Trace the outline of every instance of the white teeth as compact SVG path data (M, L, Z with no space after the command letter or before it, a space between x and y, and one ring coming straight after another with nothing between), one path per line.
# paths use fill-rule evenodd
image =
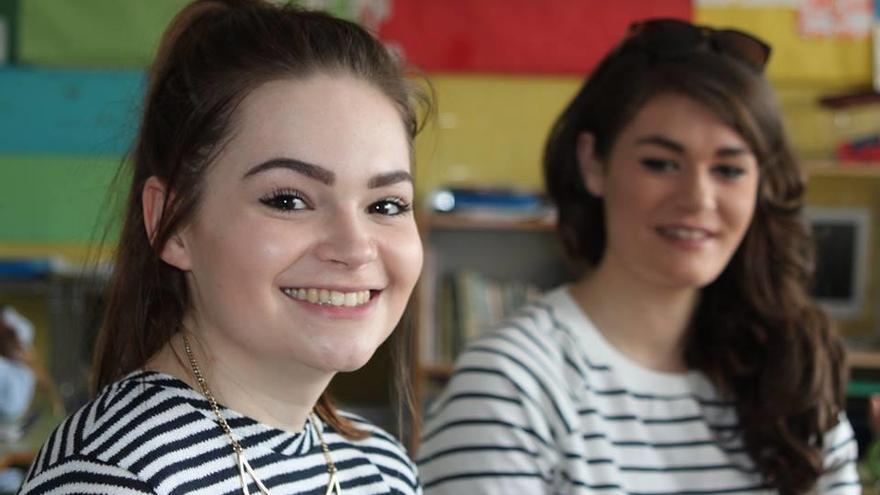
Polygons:
M350 292L333 291L325 289L306 288L286 288L282 291L290 297L294 299L306 301L315 304L352 307L358 306L367 303L370 299L370 290L365 290Z
M344 305L345 301L345 294L341 292L334 291L330 291L330 304L336 306L340 306Z
M357 293L347 293L343 294L341 293L337 293L343 296L344 300L344 305L350 307L356 306L358 301L358 297Z
M672 227L668 228L661 228L660 232L665 235L685 240L698 240L707 238L709 234L705 231L700 229L695 229L680 227Z

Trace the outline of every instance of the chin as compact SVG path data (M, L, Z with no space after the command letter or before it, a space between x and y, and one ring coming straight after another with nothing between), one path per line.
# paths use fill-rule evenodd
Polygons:
M339 372L346 372L355 371L365 366L375 353L376 348L371 348L366 350L350 349L345 349L345 353L332 351L322 359L320 367L328 371Z
M709 273L711 274L690 272L688 273L679 273L669 274L666 279L668 280L668 285L678 289L702 289L709 285L716 280L719 274Z
M368 363L371 356L365 358L357 357L351 357L335 360L328 371L341 372L349 372L356 371L363 367Z

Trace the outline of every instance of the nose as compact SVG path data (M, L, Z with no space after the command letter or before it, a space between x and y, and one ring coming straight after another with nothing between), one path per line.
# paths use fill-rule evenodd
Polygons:
M375 237L367 224L368 220L362 217L355 212L339 212L330 218L316 249L316 253L319 259L327 262L345 266L351 269L355 269L374 261L377 257L377 246Z
M711 173L707 170L700 168L696 170L692 170L681 176L681 182L678 193L678 203L683 211L694 212L706 210L714 210L717 206L717 202L715 186L712 179Z

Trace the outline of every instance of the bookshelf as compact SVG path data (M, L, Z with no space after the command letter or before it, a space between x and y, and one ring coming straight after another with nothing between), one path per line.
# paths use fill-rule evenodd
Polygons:
M416 312L415 365L413 385L417 410L424 412L431 400L452 374L454 357L465 341L461 340L453 351L437 352L445 329L441 325L444 309L444 285L459 274L465 273L486 283L497 283L506 287L526 282L541 292L573 279L573 271L566 260L561 246L557 241L553 218L527 218L422 212L418 219L425 250L425 265L416 295ZM409 448L414 449L418 440L418 431L414 426L409 433Z

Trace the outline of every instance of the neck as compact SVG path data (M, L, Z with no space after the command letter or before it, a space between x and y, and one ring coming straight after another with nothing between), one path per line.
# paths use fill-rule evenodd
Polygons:
M190 330L187 334L194 357L211 393L220 404L270 426L292 432L301 431L307 417L332 378L332 373L305 367L289 361L272 366L269 360L262 361L255 367L253 355L242 352L240 348L217 337L218 332L200 332L197 326L185 325ZM183 338L177 333L146 366L179 378L195 390L202 393L184 350Z
M684 346L686 335L699 295L698 288L672 288L655 284L609 269L607 263L602 263L595 271L572 286L571 295L595 324L600 332L614 347L642 366L659 371L680 372L687 369L684 359Z

